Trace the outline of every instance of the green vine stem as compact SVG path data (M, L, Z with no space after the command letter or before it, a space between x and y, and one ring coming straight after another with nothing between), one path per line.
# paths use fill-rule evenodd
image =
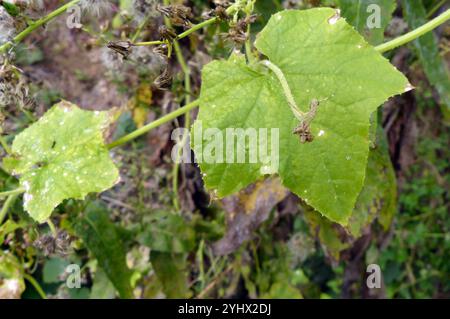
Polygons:
M130 133L107 145L107 149L112 149L127 143L136 138L148 132L153 129L170 121L188 112L200 104L200 100L196 100L164 116Z
M131 39L131 42L135 42L139 36L142 30L147 23L148 21L148 17L146 17L140 24Z
M54 238L58 237L57 236L57 230L55 226L51 220L49 218L46 222L49 227L50 230Z
M31 33L38 28L65 12L71 7L72 7L82 0L73 0L58 8L50 13L44 17L36 21L21 32L15 37L14 37L12 42L8 42L0 46L0 53L4 53L15 44L19 43Z
M31 284L35 289L38 293L42 299L47 299L47 297L44 291L37 281L31 275L24 273L23 276L27 281L31 283Z
M21 194L25 192L25 189L21 187L20 188L16 188L18 189L8 191L0 192L0 198L5 197L12 195L17 195Z
M138 42L132 44L135 46L145 46L158 45L166 43L164 42L166 41L161 41L157 40L159 41L154 41Z
M0 225L2 225L4 219L10 207L14 204L15 200L17 197L17 195L10 195L6 200L0 212Z
M420 27L395 39L380 45L374 48L379 52L383 53L396 48L414 40L436 28L450 19L450 8L443 13Z
M178 40L188 36L189 35L194 32L205 27L218 21L219 20L215 17L212 18L207 20L206 20L198 24L194 25L189 29L185 31L178 35L176 39L178 39Z

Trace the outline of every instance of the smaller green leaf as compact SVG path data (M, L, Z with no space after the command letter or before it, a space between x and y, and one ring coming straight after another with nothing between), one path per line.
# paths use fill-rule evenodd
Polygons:
M147 220L144 221L145 225L145 229L139 236L139 242L155 251L171 253L182 253L191 251L195 245L195 233L192 227L186 222L182 216L161 211L152 213Z
M152 265L159 280L163 286L163 290L167 298L189 298L189 293L187 281L187 271L186 254L175 254L153 251L151 251L150 257Z
M133 294L130 282L132 273L126 264L126 254L120 237L115 225L109 220L107 211L104 206L94 202L87 207L83 217L75 224L75 231L89 249L98 260L98 265L102 268L117 290L122 298L132 298Z
M25 189L24 200L24 207L33 219L39 222L44 222L49 218L54 208L64 200L69 198L84 199L86 195L92 192L101 192L113 186L119 179L118 170L110 158L108 151L104 144L103 133L104 129L108 127L110 120L108 112L90 111L85 111L66 101L62 101L54 106L35 123L15 137L12 147L13 156L4 159L4 165L15 175L20 175L20 184Z

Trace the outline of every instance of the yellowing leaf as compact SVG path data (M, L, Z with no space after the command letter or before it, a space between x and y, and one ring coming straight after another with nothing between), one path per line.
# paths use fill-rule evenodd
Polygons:
M24 200L24 207L33 219L39 222L43 222L49 218L54 208L64 200L69 198L82 199L89 193L103 191L111 187L118 181L119 175L118 171L111 159L103 139L103 131L109 124L109 116L107 112L91 111L85 111L66 101L62 101L54 106L35 123L16 136L12 146L13 156L4 160L6 166L10 168L15 175L20 175L20 184L25 189Z

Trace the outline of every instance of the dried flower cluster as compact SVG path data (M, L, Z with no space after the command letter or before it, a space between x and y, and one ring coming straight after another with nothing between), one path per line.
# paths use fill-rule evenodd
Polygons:
M192 13L191 8L187 7L183 5L175 4L177 5L161 6L157 6L157 11L158 11L170 19L172 24L176 26L178 26L189 27L191 24L190 19L194 18L193 17Z

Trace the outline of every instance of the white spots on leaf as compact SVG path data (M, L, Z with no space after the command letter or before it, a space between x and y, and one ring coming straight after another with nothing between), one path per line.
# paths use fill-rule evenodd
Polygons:
M282 19L282 15L281 14L277 14L275 17L276 21L280 21Z
M27 191L24 195L23 200L24 198L24 206L27 206L30 201L31 199L32 201L33 195L28 193Z
M100 111L94 111L94 115L96 116L100 115Z
M349 155L347 155L346 158L347 161L351 160L351 156Z
M358 47L356 48L361 49L362 47L362 45L360 44L356 46Z
M320 130L318 134L319 137L324 135L325 133L325 131L324 130Z
M336 9L334 15L328 19L328 23L331 25L332 25L336 24L341 17L340 10L338 9Z
M30 185L28 181L25 181L22 183L25 190L27 193L30 189Z

